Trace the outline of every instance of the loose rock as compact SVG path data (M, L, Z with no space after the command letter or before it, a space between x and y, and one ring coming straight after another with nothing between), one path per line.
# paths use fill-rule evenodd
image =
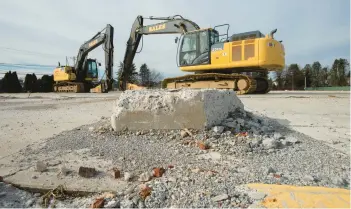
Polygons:
M273 136L275 138L273 139L280 140L278 139L283 139L286 138L282 136L282 134L275 132Z
M313 176L309 175L305 175L303 178L303 180L308 182L309 181L315 181L316 180Z
M224 127L222 126L214 126L212 130L216 133L219 134L220 134L224 131Z
M153 176L156 177L161 177L165 171L165 169L163 168L154 168L153 171Z
M92 203L91 208L102 208L104 205L104 198L100 198L98 199L97 199Z
M291 143L294 144L299 143L299 140L295 137L291 136L287 136L289 137L286 137L286 140Z
M272 174L276 173L276 171L272 168L270 166L268 169L267 167L265 171L266 175L273 173Z
M249 143L249 144L251 148L253 148L258 147L261 143L262 142L261 139L255 138L251 140L246 141Z
M113 178L115 178L116 179L121 177L121 173L119 169L115 168L112 169Z
M36 164L36 170L40 172L42 172L46 171L47 167L47 166L44 162L40 161L39 160Z
M222 194L217 196L216 196L210 199L213 201L216 202L228 199L229 196L226 194Z
M30 207L34 204L35 200L33 199L28 199L30 200L26 201L25 205L26 207Z
M130 181L132 177L132 174L128 172L125 172L124 175L124 180L126 181Z
M95 168L84 167L80 167L78 173L81 176L87 178L93 177L97 174L97 170L96 172Z
M209 146L205 143L201 141L200 140L197 144L197 145L201 150L205 150L209 148Z
M252 200L261 200L265 198L266 194L265 194L262 192L249 192L248 195Z
M225 122L221 124L223 125L230 128L236 128L237 126L238 125L234 122Z
M69 174L70 170L68 169L63 165L61 166L60 167L60 174L64 175L65 176Z
M120 202L115 200L112 200L110 201L103 207L108 208L116 208L120 207Z
M151 176L149 172L145 172L140 175L138 180L142 182L146 182L150 180Z
M349 183L346 179L339 177L333 177L332 180L333 184L340 187L347 187Z
M125 199L121 201L120 206L122 208L134 208L135 207L133 201L126 199Z
M180 134L182 138L185 138L186 137L190 135L184 130L181 130Z
M278 147L278 141L272 138L265 138L264 140L263 138L262 144L264 148L268 150L269 149L274 149Z

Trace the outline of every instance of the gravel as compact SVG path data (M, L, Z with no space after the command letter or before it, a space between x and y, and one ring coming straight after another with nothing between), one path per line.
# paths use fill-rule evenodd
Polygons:
M19 189L11 185L12 184L7 184L3 182L0 182L0 192L1 190L0 197L0 208L25 208L34 206L37 199L34 195L28 192Z
M162 177L154 178L144 184L151 188L151 194L145 200L139 197L139 188L131 187L122 194L106 201L105 205L116 205L122 208L135 207L238 207L247 208L257 200L263 198L260 194L247 193L237 189L239 185L250 183L286 184L302 186L322 186L334 188L339 187L350 189L349 181L350 175L349 156L343 154L318 141L280 125L273 120L247 112L234 112L222 123L221 128L215 128L205 131L188 130L192 133L181 136L181 130L150 130L134 132L130 131L115 132L111 131L108 121L104 120L94 125L94 131L89 131L89 126L84 126L79 129L64 132L50 139L39 149L28 149L21 152L24 156L31 157L48 153L56 153L54 157L58 159L68 153L84 149L89 156L99 156L103 159L110 160L124 172L124 179L139 185L145 183L137 181L140 176L146 181L153 168L158 167L166 168ZM62 202L64 207L75 205L79 207L85 207L87 203L92 204L93 198L74 199L72 203ZM209 149L201 150L197 142L201 140L208 145ZM137 177L135 181L132 175Z

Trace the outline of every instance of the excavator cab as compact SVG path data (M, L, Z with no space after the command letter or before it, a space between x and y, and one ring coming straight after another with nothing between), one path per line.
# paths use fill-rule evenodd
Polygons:
M97 59L87 59L86 64L86 70L87 74L85 78L86 81L94 81L98 80L98 65L100 66L102 65L95 60Z
M210 64L210 54L212 45L219 42L219 33L215 30L211 28L207 29L199 30L188 32L181 36L180 40L178 44L179 56L177 55L179 59L178 67L207 64Z

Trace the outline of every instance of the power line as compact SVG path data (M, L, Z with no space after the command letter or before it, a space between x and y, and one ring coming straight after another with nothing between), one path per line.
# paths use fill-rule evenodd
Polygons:
M0 46L0 48L4 50L16 52L16 53L19 52L24 53L30 55L40 55L56 57L58 56L62 56L63 55L58 55L46 53L39 52L33 51L28 50L18 49L7 47Z
M0 66L4 66L8 67L6 66L13 67L48 67L53 68L51 67L56 67L58 66L51 65L35 64L29 64L13 63L0 63Z
M53 74L51 73L43 73L29 72L16 72L17 75L20 75L33 74L33 73L37 75L44 75ZM0 74L5 74L8 72L0 72Z

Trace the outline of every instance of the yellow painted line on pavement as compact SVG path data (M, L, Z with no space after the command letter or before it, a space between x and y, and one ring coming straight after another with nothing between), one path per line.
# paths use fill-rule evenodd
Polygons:
M267 194L264 200L260 203L263 207L272 208L350 208L350 191L346 189L321 187L303 186L280 185L270 184L247 184L248 187Z

